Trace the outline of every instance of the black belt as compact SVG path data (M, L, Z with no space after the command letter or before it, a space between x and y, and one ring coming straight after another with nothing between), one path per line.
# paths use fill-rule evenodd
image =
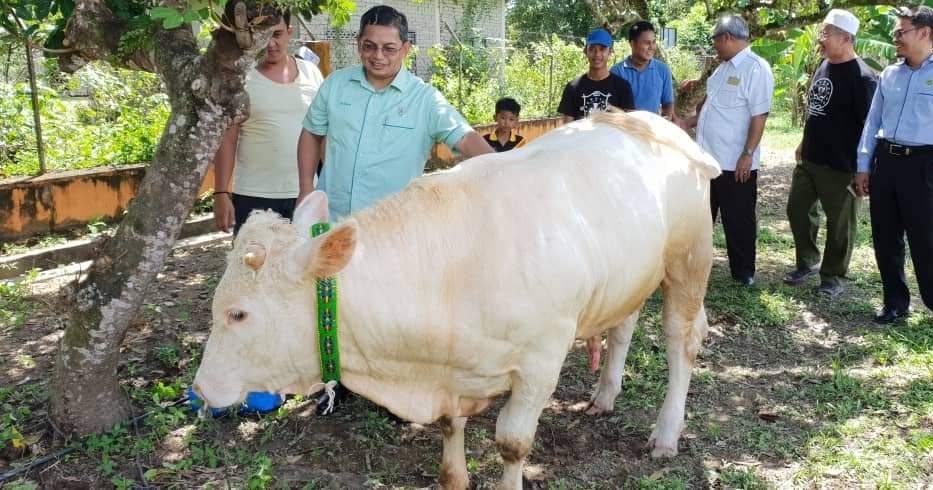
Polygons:
M920 155L933 154L933 145L910 146L893 143L887 140L882 140L882 145L886 153L893 156L902 157L916 156Z

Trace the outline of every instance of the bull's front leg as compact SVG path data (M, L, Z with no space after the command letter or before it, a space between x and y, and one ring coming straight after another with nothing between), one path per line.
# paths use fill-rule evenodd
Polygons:
M540 415L555 390L562 364L573 338L574 328L567 328L569 334L566 339L556 339L551 345L555 347L559 346L563 351L539 350L529 355L530 359L520 365L520 371L513 374L511 395L498 416L496 427L496 443L504 466L502 479L499 488L503 490L516 490L522 488L522 473L524 461L531 449Z
M464 429L468 417L442 417L439 422L443 435L443 451L441 468L439 478L439 485L442 490L460 490L468 488L469 478L466 466L464 443Z
M601 371L597 387L592 396L590 405L585 413L590 416L613 411L615 400L621 391L624 368L634 329L637 323L641 309L641 307L628 317L619 325L608 331L608 350L606 364Z
M667 393L659 414L655 428L649 438L649 445L652 449L651 456L655 458L676 456L678 452L677 443L684 426L685 404L695 360L708 328L705 310L701 305L694 315L685 315L680 308L667 298L666 293L662 316L662 320L666 338L666 346L669 371L669 381Z

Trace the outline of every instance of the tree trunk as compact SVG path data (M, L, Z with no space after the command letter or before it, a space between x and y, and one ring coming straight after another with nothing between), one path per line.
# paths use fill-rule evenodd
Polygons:
M166 83L172 114L141 185L115 235L102 243L87 277L76 284L70 307L71 314L61 343L53 380L50 414L53 420L66 435L81 435L105 430L126 419L131 411L130 401L120 386L117 376L121 345L150 285L162 267L196 198L200 184L219 145L222 133L235 120L245 117L247 106L243 85L245 73L255 60L256 50L265 45L271 33L266 24L253 31L254 43L250 49L240 49L231 33L218 30L206 54L199 56L196 42L189 29L159 30L155 37L154 63ZM79 29L71 35L82 35Z
M47 173L46 159L44 143L41 124L41 118L38 95L38 91L34 61L32 50L33 46L31 39L27 36L24 37L26 52L26 56L28 75L31 93L31 101L34 123L34 129L40 169L40 175Z
M14 47L12 42L8 47L7 58L5 67L4 72L4 81L9 83L10 77L10 68L12 57Z
M691 115L695 112L697 106L706 93L706 82L718 65L715 62L704 68L695 85L688 90L682 90L675 86L677 93L675 100L675 105L674 109L677 116L681 118L687 117Z

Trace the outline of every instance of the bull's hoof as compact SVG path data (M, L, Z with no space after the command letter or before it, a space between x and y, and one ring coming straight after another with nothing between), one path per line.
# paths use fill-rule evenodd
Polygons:
M673 441L662 443L658 438L658 429L655 428L648 440L648 446L651 451L651 457L655 459L662 458L672 458L678 455L678 451L677 443L679 437L673 438Z
M651 456L653 459L666 458L672 458L678 455L678 450L675 442L674 447L666 447L655 443L651 452Z
M584 413L589 416L595 416L610 413L613 411L613 407L605 407L597 402L591 402L587 408Z
M438 483L437 488L440 490L465 490L469 488L469 479L467 475L457 476L447 475L448 479L441 479Z

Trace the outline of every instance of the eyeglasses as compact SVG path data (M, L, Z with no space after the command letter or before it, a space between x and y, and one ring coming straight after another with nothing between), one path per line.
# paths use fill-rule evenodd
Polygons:
M366 54L369 55L378 53L380 51L387 57L392 57L396 55L400 52L400 48L396 46L392 45L385 45L381 47L374 43L369 42L365 42L360 45L361 51Z
M901 38L906 34L908 33L919 29L919 27L913 27L915 28L905 29L899 29L892 31L892 34L893 38L897 39Z
M819 31L818 35L818 39L822 40L831 37L831 36L841 34L840 32L834 29L824 28Z

